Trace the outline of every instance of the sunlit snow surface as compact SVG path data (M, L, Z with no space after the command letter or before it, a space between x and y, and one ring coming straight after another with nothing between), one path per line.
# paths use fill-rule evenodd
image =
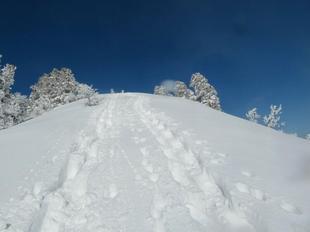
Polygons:
M0 231L55 232L70 231L89 232L112 232L121 231L144 232L151 231L158 232L233 231L237 232L268 231L282 232L289 231L310 231L310 141L299 139L211 109L200 104L180 98L164 97L142 94L114 94L102 96L103 100L99 106L88 107L81 101L58 108L30 121L0 132Z

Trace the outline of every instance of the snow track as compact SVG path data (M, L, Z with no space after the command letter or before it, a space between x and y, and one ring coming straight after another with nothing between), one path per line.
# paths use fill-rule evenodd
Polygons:
M155 116L159 113L152 112L146 101L142 98L136 103L136 108L144 124L151 132L157 140L162 151L168 159L168 167L173 178L180 186L185 197L184 204L188 209L192 218L202 225L214 229L224 228L235 231L254 231L253 227L246 219L244 213L235 207L232 202L230 197L224 191L216 182L216 181L195 155L186 142L175 132L170 129L168 123Z
M267 231L258 213L248 205L242 204L234 194L239 194L249 196L263 204L268 203L269 197L265 192L257 188L238 181L229 186L211 167L224 165L228 155L213 150L206 141L197 140L194 134L184 130L177 122L152 108L149 102L149 98L134 94L124 95L113 94L105 97L101 104L94 108L94 112L90 118L88 125L77 136L75 141L67 155L67 159L57 181L52 186L46 186L42 183L36 183L32 192L28 194L16 205L12 206L6 215L0 213L0 231L11 232L112 232L120 231L137 232L170 232L181 231L201 232L205 231L260 232ZM283 201L279 206L285 211L297 215L302 214L301 210L293 205ZM248 179L254 176L251 171L243 171L239 174Z
M63 175L61 175L59 181L60 185L57 190L48 194L44 199L42 203L42 208L40 214L44 215L40 220L35 222L29 231L37 231L37 230L49 232L65 231L75 227L87 223L88 212L84 210L87 206L91 205L96 193L88 192L88 183L91 173L100 165L99 154L99 149L100 141L105 139L106 137L113 136L110 132L112 114L114 105L113 106L114 101L107 100L104 105L104 110L100 113L98 118L96 118L97 113L91 118L89 127L82 131L77 140L77 144L73 145L72 151L69 155L67 164L65 167ZM92 133L94 128L96 129L96 133ZM111 193L113 196L115 193Z

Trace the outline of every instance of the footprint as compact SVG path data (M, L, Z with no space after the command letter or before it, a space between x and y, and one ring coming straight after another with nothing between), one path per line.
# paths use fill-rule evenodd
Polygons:
M302 214L301 210L295 206L287 202L282 202L280 206L282 209L290 213L298 214L298 215Z
M223 158L226 158L228 155L224 153L216 153L217 155Z
M145 143L146 142L146 138L132 137L135 143L138 144Z
M203 154L207 155L211 155L212 154L209 150L205 150L204 149Z
M135 180L137 181L141 181L142 180L142 176L138 174L135 175Z
M241 174L247 177L253 177L254 176L253 173L252 173L248 171L242 171Z
M214 159L210 161L210 163L218 165L220 165L224 163L223 160L219 159Z
M0 223L0 231L3 231L8 230L11 225L12 224L6 223L5 222L1 220Z
M204 143L202 142L204 141L199 140L195 141L196 146L197 145L200 145Z
M191 132L187 131L182 131L182 134L185 136L191 136L193 134Z
M95 140L90 146L89 151L88 150L89 157L96 158L98 153L98 144Z
M150 176L150 180L153 182L157 182L159 178L159 175L156 173L152 173Z
M242 193L246 193L249 194L250 192L250 191L249 187L245 184L239 182L235 184L236 187L238 191Z
M146 169L149 173L153 173L153 169L154 170L152 166L150 165L146 165L145 167L145 171Z
M168 129L164 131L163 134L167 139L172 139L174 136L172 132L170 132L172 131Z
M258 200L265 201L266 201L267 197L266 198L265 192L264 194L261 190L257 189L251 189L251 195Z
M149 152L146 147L142 147L140 150L143 155L144 156L150 155L149 154Z
M52 163L56 163L57 159L58 161L58 156L56 155L52 157Z
M143 158L142 164L145 170L149 172L149 173L153 173L153 169L152 165L148 163L148 160L144 159Z
M70 155L69 161L67 165L66 179L73 179L77 174L80 170L84 162L84 158L83 156L79 154L74 154L74 153Z
M118 194L118 190L116 185L115 184L111 184L109 187L110 198L112 198L112 199L116 197Z
M175 149L183 149L183 145L182 142L177 139L175 141L174 139L171 143L172 147Z

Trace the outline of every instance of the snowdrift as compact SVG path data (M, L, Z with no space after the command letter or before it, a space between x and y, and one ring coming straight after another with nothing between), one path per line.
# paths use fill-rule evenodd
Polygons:
M60 107L37 118L0 132L0 231L96 231L154 231L158 232L173 231L310 231L310 142L213 110L198 103L179 98L158 96L143 94L112 94L103 96L103 100L98 106L86 107L83 100Z

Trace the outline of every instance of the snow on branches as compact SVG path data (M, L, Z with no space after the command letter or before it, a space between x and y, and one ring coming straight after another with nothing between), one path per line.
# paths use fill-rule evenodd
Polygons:
M257 113L257 108L252 108L254 109L249 110L245 115L248 120L252 122L257 123L261 116Z
M6 128L22 122L43 113L44 112L60 105L75 101L84 98L88 99L86 105L95 105L99 103L99 98L97 92L92 87L85 84L82 84L76 81L73 73L69 68L53 69L50 73L42 75L36 84L31 87L31 93L29 97L22 95L19 93L12 93L12 87L14 83L14 79L16 68L16 66L9 64L2 66L0 65L0 129ZM0 54L0 62L2 57Z
M14 79L16 68L16 66L9 64L7 64L3 67L0 66L0 124L0 129L8 128L25 120L26 116L27 98L19 93L12 93L11 89L14 83Z
M191 76L190 86L192 89L188 88L184 82L180 81L164 81L160 86L155 86L154 90L154 94L158 95L171 96L180 97L192 100L197 101L210 107L217 110L221 110L220 100L219 100L217 92L213 86L209 83L206 77L199 73L196 73Z
M30 110L32 114L37 115L41 114L46 111L61 105L75 101L83 98L87 98L89 99L91 95L94 95L94 90L89 86L85 84L81 84L77 82L72 71L67 68L62 68L60 69L53 69L49 74L43 74L35 85L31 86L32 91L30 95Z
M269 115L264 116L264 122L266 126L272 128L277 129L281 128L284 124L280 122L280 116L282 113L282 105L280 104L279 106L273 105L270 106L270 111Z

